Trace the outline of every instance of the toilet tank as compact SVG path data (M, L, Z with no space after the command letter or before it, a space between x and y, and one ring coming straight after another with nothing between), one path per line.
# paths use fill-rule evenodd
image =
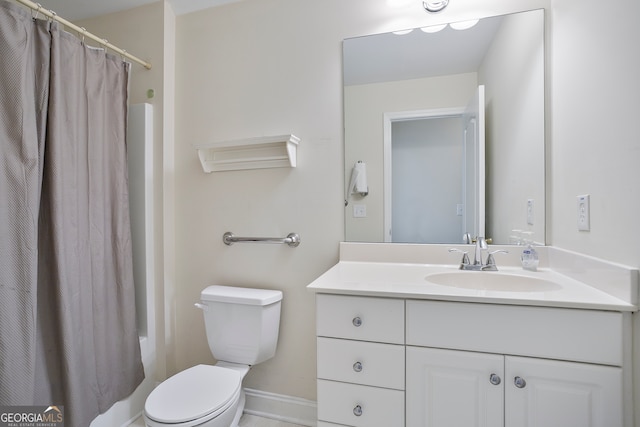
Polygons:
M260 363L273 357L275 353L278 339L282 295L282 291L224 286L210 286L201 291L201 301L205 322L206 333L209 346L214 357L219 361L250 365Z

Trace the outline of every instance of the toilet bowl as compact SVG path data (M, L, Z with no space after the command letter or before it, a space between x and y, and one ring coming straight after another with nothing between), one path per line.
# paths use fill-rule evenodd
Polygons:
M237 425L244 406L244 394L242 388L243 372L225 366L197 365L173 376L161 383L150 395L145 403L144 420L147 427L190 427L194 426L209 427L227 427Z
M219 362L215 365L197 365L176 374L163 382L151 392L145 403L143 417L146 427L237 427L245 405L245 396L242 386L242 381L252 365L265 361L274 356L278 337L282 292L278 291L220 286L210 286L201 292L201 302L195 306L203 310L208 343L213 355Z

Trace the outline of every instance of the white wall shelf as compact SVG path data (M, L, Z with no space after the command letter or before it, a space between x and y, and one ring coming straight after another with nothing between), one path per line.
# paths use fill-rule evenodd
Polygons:
M202 144L195 146L204 171L207 173L221 171L285 167L296 167L297 159L297 149L300 139L292 134L251 138Z

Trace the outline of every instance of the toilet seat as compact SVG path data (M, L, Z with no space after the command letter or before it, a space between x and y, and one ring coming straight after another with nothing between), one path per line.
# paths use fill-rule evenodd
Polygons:
M173 376L166 380L151 392L145 403L145 417L154 424L161 426L166 425L183 427L196 426L214 418L221 414L236 402L240 396L242 375L237 371L223 367L207 365L197 365Z

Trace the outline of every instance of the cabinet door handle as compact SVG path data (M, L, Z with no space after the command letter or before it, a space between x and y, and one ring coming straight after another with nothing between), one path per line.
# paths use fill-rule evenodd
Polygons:
M353 364L353 370L356 372L361 372L363 370L363 366L361 362L358 361Z
M499 385L501 382L501 377L496 374L492 373L490 376L489 380L492 385Z
M352 322L355 327L360 327L362 324L362 319L359 317L354 317L352 321Z
M354 407L353 412L355 416L361 416L363 413L362 407L359 405L358 405Z
M523 388L526 386L526 382L522 377L516 376L514 379L514 383L517 388Z

